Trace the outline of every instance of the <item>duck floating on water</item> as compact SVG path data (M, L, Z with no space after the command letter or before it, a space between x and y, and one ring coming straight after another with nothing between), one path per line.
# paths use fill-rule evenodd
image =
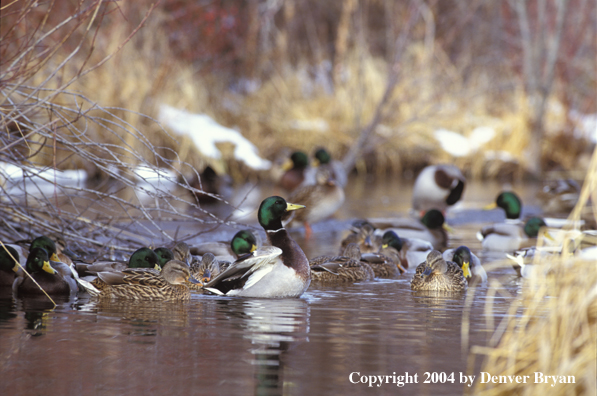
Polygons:
M454 262L462 269L463 273L469 284L474 284L488 281L487 280L487 274L481 263L480 259L473 253L470 250L467 246L461 246L455 249L449 249L443 252L443 256L444 260Z
M437 209L443 212L449 207L453 205L461 199L466 184L466 180L459 168L453 165L432 165L425 168L421 171L416 180L413 189L412 205L414 210L420 212L425 212L431 209Z
M334 283L341 282L356 282L360 281L371 280L375 277L375 273L372 267L368 263L361 261L361 253L356 243L350 243L345 248L342 255L338 256L319 256L309 261L312 280L318 282L330 282Z
M542 218L536 217L530 217L524 224L520 223L496 223L482 228L477 234L478 239L482 242L483 249L493 251L513 251L536 244L536 239L542 227L546 227L546 223Z
M466 290L468 284L461 268L456 264L450 261L446 261L438 250L433 250L427 257L426 261L420 264L417 268L414 276L411 282L411 289L417 291L453 291L460 292Z
M224 271L205 285L205 289L215 294L230 296L275 298L292 297L299 297L305 292L311 281L309 265L307 258L301 248L290 236L282 224L282 217L289 212L304 208L303 205L288 203L284 198L277 196L271 196L262 201L258 211L258 221L266 232L268 240L271 246L266 246L240 258Z
M78 289L77 283L72 274L70 267L60 262L53 262L50 265L50 256L44 248L36 247L29 252L25 269L35 281L35 282L23 271L18 274L14 281L12 286L13 292L19 295L44 295L44 291L49 295L68 295L76 293Z
M431 243L435 249L443 250L447 247L448 239L448 235L446 230L450 229L445 222L445 218L441 211L435 209L431 209L426 212L420 220L411 218L381 219L369 219L370 223L376 227L376 234L381 235L387 231L393 231L402 238L412 238L427 241Z

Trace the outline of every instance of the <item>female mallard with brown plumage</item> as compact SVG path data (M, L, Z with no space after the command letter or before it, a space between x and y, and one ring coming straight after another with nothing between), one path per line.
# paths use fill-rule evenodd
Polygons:
M439 251L433 250L427 257L426 261L418 266L411 282L411 289L417 291L463 291L467 289L467 281L463 274L462 269L456 264L450 261L446 262Z
M204 284L208 283L210 280L220 274L221 270L219 261L216 258L212 253L205 253L200 260L195 256L190 266L191 275L196 279L200 281ZM189 286L190 289L196 291L203 291L203 285L194 284Z
M304 210L292 214L288 214L283 220L289 225L293 222L303 222L305 227L305 238L309 239L312 233L310 224L324 219L332 215L341 207L344 202L345 197L343 189L332 179L328 170L324 169L320 169L317 173L317 184L305 186L299 188L289 196L289 200L305 206Z
M356 282L366 280L371 280L376 276L370 265L361 260L361 254L357 244L352 243L347 245L341 256L319 256L309 261L311 272L311 280L318 282Z
M148 271L141 269L126 269L122 271L106 272L99 272L98 277L105 284L101 290L89 283L79 279L79 283L93 296L102 299L121 299L144 300L175 301L190 300L190 291L186 284L199 282L191 276L187 263L176 260L172 260L167 263L159 274L153 271Z
M351 233L342 240L340 251L342 252L347 245L351 243L357 243L362 254L369 253L378 252L381 246L381 236L375 234L375 227L367 221L363 220L355 220L351 227Z

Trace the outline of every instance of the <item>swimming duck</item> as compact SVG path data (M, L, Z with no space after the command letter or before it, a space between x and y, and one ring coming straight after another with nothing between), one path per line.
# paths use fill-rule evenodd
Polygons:
M417 291L463 291L467 289L467 282L462 270L458 265L452 262L444 260L441 253L435 249L427 256L426 261L420 264L416 269L415 275L411 281L411 289Z
M53 265L50 264L50 258L48 252L44 249L40 247L36 247L30 250L25 269L46 293L50 295L68 295L72 293L76 293L78 289L76 282L72 275L70 268L61 262L52 262ZM25 272L21 272L15 279L12 286L13 292L22 295L42 295L44 294Z
M308 168L305 173L305 179L304 184L316 184L316 174L318 169L326 169L330 172L331 176L336 182L336 183L342 187L346 186L348 178L343 166L341 162L336 160L332 160L331 156L325 148L318 148L314 154L314 158L312 161L312 167Z
M522 207L522 203L520 199L514 192L509 191L507 192L503 192L499 194L494 203L488 205L483 209L490 210L498 207L505 210L506 218L510 220L516 220L520 218Z
M380 253L371 252L369 253L363 253L361 256L361 261L366 263L372 268L375 277L380 278L394 278L404 273L406 270L398 261Z
M378 252L381 246L381 236L375 234L375 227L367 221L361 220L356 220L352 225L350 234L341 241L341 253L347 245L351 243L357 243L362 254Z
M211 253L218 258L219 261L234 261L241 256L248 253L251 253L261 246L261 240L258 241L255 235L252 231L247 229L239 231L235 234L230 242L204 242L196 245L190 248L190 251L193 256L201 256L207 253Z
M308 157L303 151L295 151L286 161L282 166L282 168L285 172L280 179L279 183L281 187L290 192L294 191L298 187L305 181L305 172L309 164Z
M0 287L5 286L12 286L15 279L20 268L17 262L21 263L20 262L20 256L16 249L11 246L5 245L6 248L0 247Z
M534 245L541 227L547 227L543 219L536 217L531 217L524 224L518 223L497 223L484 227L478 232L477 237L482 242L483 250L498 251L513 251L529 245L530 244Z
M423 169L416 179L413 189L412 207L419 212L423 212L432 209L437 209L443 212L449 207L453 205L460 200L466 184L466 180L459 168L453 165L432 165Z
M126 269L121 271L103 272L98 273L98 277L105 284L100 290L88 282L78 279L79 283L87 290L90 295L103 299L123 299L169 301L184 301L190 299L191 294L187 284L199 283L191 276L189 267L186 263L176 260L171 260L164 267L160 273L139 269Z
M191 275L196 279L200 281L204 284L208 283L211 279L216 277L221 271L220 264L216 257L211 253L205 253L200 260L195 256L194 256L190 266ZM189 289L197 291L203 291L203 286L198 284L189 285Z
M174 253L168 248L164 247L160 247L153 250L156 254L158 257L158 264L160 267L160 269L156 268L156 269L160 270L167 262L174 259ZM140 267L138 265L132 266L129 264L128 268L136 268ZM132 261L136 261L136 257L134 260L132 255L131 257Z
M158 272L161 270L160 261L161 260L157 253L149 248L144 247L135 251L130 257L128 262L124 261L116 261L100 260L90 264L81 264L77 263L76 268L79 275L96 274L100 272L121 271L128 268L153 269ZM172 255L172 251L170 254L161 251L165 258L170 255Z
M284 198L277 196L272 196L263 200L258 210L258 221L266 232L270 246L263 247L240 258L224 271L205 285L205 289L219 295L274 298L287 297L298 297L304 293L311 281L308 261L304 253L297 243L291 238L283 226L281 220L282 216L291 211L304 208L304 206L286 202Z
M444 252L443 255L444 260L454 262L462 269L463 273L469 284L475 283L486 282L487 280L487 276L486 272L481 264L480 259L465 246L461 246L455 249L449 249Z
M311 273L311 277L313 281L322 282L355 282L374 279L375 275L374 271L368 263L361 261L361 254L357 243L351 243L346 246L341 256L319 256L309 261Z
M446 230L450 228L445 223L444 215L438 209L432 209L427 211L419 221L409 218L385 219L372 219L368 220L377 228L376 234L382 234L386 231L392 230L402 238L410 238L427 241L431 243L435 249L443 250L447 247L448 237Z
M319 169L317 173L317 184L300 187L289 196L289 200L306 206L305 210L296 213L292 215L289 214L283 219L287 225L297 222L303 222L305 227L305 238L309 239L312 233L310 224L324 219L334 214L342 205L345 199L344 190L332 179L328 170L324 169Z
M581 189L580 185L575 181L571 179L558 179L547 182L543 187L542 190L537 193L537 198L541 201L543 210L552 213L569 213L575 206L579 198Z
M390 230L384 233L382 239L382 244L379 253L391 259L401 268L405 270L409 268L414 268L426 259L427 255L433 250L433 246L430 242L414 238L400 238L394 231Z

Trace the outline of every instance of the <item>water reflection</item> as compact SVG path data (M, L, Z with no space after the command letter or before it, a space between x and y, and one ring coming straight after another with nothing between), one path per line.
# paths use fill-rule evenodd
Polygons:
M302 299L286 299L278 300L256 299L221 300L219 305L226 305L230 314L242 318L239 324L243 331L243 338L250 340L251 344L249 351L253 357L249 363L255 367L254 374L254 395L277 395L286 394L288 390L296 385L285 379L287 353L301 343L308 340L310 311L308 303Z

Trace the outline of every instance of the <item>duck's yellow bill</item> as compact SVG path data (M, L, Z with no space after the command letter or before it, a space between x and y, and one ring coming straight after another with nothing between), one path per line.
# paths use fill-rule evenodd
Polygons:
M52 253L52 256L50 258L51 261L60 262L60 260L57 255L56 253Z
M544 234L543 234L545 238L551 241L552 242L556 242L555 238L551 235L549 231L545 230Z
M162 269L160 265L159 264L155 264L154 267L154 269L160 272L162 271Z
M287 202L287 206L286 211L291 211L301 209L306 207L303 205L288 203Z
M472 276L470 269L470 263L465 261L462 266L463 274L465 277L466 278L471 278Z
M56 274L56 270L52 268L49 261L44 261L43 263L42 270L48 273L52 274Z
M388 247L390 245L386 244L382 244L382 248L384 249Z
M452 227L445 223L443 223L442 227L446 232L451 233L455 233L455 231Z
M318 167L320 165L320 161L316 158L312 159L311 163L313 167Z
M483 210L491 210L497 208L497 204L494 202L490 204L483 207Z
M287 171L293 168L294 165L292 160L289 158L287 158L281 166L282 170Z
M12 269L13 272L17 273L19 269L19 265L17 264L16 263Z
M257 246L254 244L253 243L250 250L250 254L251 253L257 250Z

